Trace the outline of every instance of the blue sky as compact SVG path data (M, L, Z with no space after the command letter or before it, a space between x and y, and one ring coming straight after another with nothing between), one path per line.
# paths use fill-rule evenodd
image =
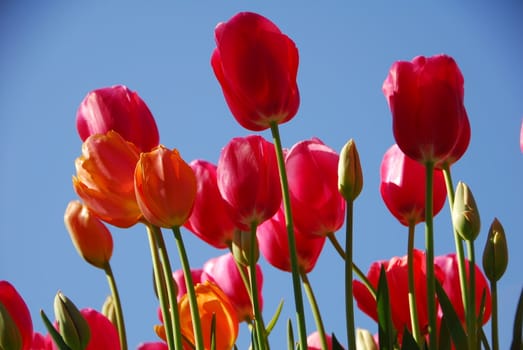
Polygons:
M75 159L80 153L81 143L75 128L75 116L79 103L90 90L121 83L140 94L156 117L163 145L178 149L188 162L199 157L216 163L220 150L232 137L251 134L236 123L226 105L209 63L214 44L214 26L241 11L255 11L271 19L295 41L300 53L298 80L302 101L297 116L281 128L284 147L315 135L337 151L352 137L358 146L365 176L364 189L355 206L355 260L365 272L372 261L406 254L406 230L389 214L379 195L379 166L384 152L393 144L390 113L380 88L393 61L410 59L417 55L449 54L455 58L465 78L465 101L473 133L468 151L453 168L454 181L463 180L470 186L480 209L482 228L476 247L480 257L491 220L497 216L505 228L510 248L510 265L499 285L501 336L501 348L508 348L516 301L523 284L522 226L523 158L519 148L519 135L523 112L523 44L521 40L523 5L520 1L499 2L494 6L483 0L467 5L449 1L415 4L405 1L377 1L373 5L340 1L311 2L306 5L297 1L234 2L116 1L63 2L9 1L0 4L0 149L0 279L9 280L21 292L31 310L36 330L44 331L38 313L41 308L51 315L54 295L59 289L81 307L100 307L109 291L102 272L83 262L74 249L63 224L63 213L68 202L76 197L71 185ZM152 327L156 322L156 302L152 291L150 258L145 230L139 226L128 230L112 229L115 245L112 265L121 290L131 349L142 341L156 340ZM336 333L346 344L344 332L342 262L328 244L310 276L328 330ZM274 269L260 259L265 276L265 318L270 318L281 298L286 300L280 324L270 339L274 349L283 344L286 319L295 315L289 275ZM454 251L447 205L436 219L436 255ZM206 246L184 230L191 264L196 267L222 252ZM357 310L357 326L376 331L374 323ZM166 232L166 240L172 251L173 268L179 268L173 238ZM239 349L247 348L246 331L242 328ZM423 248L423 226L420 225L416 245ZM312 331L315 325L310 317L306 326Z

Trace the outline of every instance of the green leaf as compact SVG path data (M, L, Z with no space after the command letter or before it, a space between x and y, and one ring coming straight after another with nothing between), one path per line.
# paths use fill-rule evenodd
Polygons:
M213 313L211 323L210 338L211 336L210 342L211 346L211 350L216 350L216 315L217 314Z
M396 334L392 320L390 306L390 300L388 287L386 278L386 274L383 265L381 268L377 291L377 308L379 332L379 337L380 349L385 350L392 350L394 347Z
M44 324L53 340L55 344L59 349L60 350L71 350L65 343L62 337L54 327L52 323L47 316L43 310L41 310L40 313Z
M287 327L287 349L290 350L294 350L294 342L295 344L292 322L289 318L288 320Z
M401 348L403 350L420 350L418 345L413 336L407 328L405 327L403 334L403 336Z
M447 316L443 315L440 325L440 330L438 342L438 349L440 350L444 350L451 349L451 343L450 334L447 323L446 317Z
M522 288L517 306L513 329L513 337L511 346L511 350L521 350L523 347L522 335L523 323L523 288Z
M266 328L266 332L267 336L269 335L275 326L280 316L283 306L284 300L282 299L278 305L278 306L273 316L270 321L267 325Z
M455 310L446 293L442 287L438 280L436 280L436 293L438 297L441 308L446 319L447 326L451 336L454 342L456 349L467 349L468 345L467 336L464 330Z
M332 335L332 350L344 350L343 346L340 344L336 337L334 333Z

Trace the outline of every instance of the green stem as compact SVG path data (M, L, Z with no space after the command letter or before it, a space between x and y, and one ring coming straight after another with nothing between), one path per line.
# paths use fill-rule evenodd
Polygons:
M127 342L126 331L124 321L122 308L121 301L115 279L112 270L111 266L109 262L107 262L104 267L104 269L108 282L113 298L114 303L116 311L116 315L117 327L121 346L121 350L127 350Z
M465 267L465 258L464 253L463 240L460 236L455 228L453 230L458 267L460 284L462 298L462 302L464 306L468 305L468 292L467 279ZM445 165L443 169L447 192L448 196L448 201L451 215L452 217L452 210L455 196L453 183L450 169L449 165Z
M268 349L267 336L266 337L265 327L261 312L258 293L257 282L255 251L257 251L257 243L256 232L257 224L252 222L251 229L251 233L249 255L249 274L251 302L252 302L255 321L255 329L257 334L256 339L258 339L259 344L261 349Z
M288 239L289 252L291 263L293 288L294 292L295 306L297 317L300 346L302 350L307 349L307 337L304 311L303 298L300 282L299 269L296 248L294 229L287 177L278 125L275 121L270 124L275 147L279 170L283 201L285 216Z
M356 340L354 316L353 293L353 219L353 200L346 200L346 225L345 268L345 281L346 327L348 343L348 349L356 349Z
M467 333L469 340L469 350L476 350L477 346L477 337L475 296L475 255L474 242L471 240L466 240L469 259L469 303L465 310L466 315L467 329Z
M177 299L177 294L170 261L163 236L159 227L153 225L153 232L154 232L163 268L163 276L167 291L170 308L170 315L172 323L174 342L176 345L176 349L182 348L182 341L180 321Z
M437 338L436 306L435 293L434 251L433 212L433 186L434 164L431 160L425 163L426 175L426 183L425 224L426 252L426 265L427 287L428 316L429 326L429 349L438 349Z
M327 340L326 339L325 330L321 315L318 304L316 299L311 285L307 275L305 272L301 271L300 275L303 282L304 289L308 298L311 308L312 313L315 321L318 332L320 338L322 350L328 350Z
M204 345L198 306L191 272L187 254L179 227L175 225L172 230L174 234L183 271L188 295L194 334L195 342L195 348L198 350L204 350Z
M491 319L491 330L492 350L498 350L499 348L498 322L498 306L497 285L497 281L493 280L495 281L491 281L491 302L492 306Z
M419 326L417 305L416 296L415 284L414 267L414 245L415 227L415 223L411 220L408 227L408 281L409 293L408 295L410 311L411 321L411 326L414 338L416 342L421 348L423 339L421 336L420 326Z
M166 294L165 282L163 278L163 268L160 261L156 239L156 235L154 234L153 225L147 223L146 225L151 253L153 268L154 278L163 318L164 327L166 335L166 338L169 350L177 349L175 345L171 316L170 316L168 296Z
M357 265L352 261L352 269L361 280L369 291L374 299L376 301L376 290L370 282L367 277ZM339 243L337 239L333 233L329 233L327 236L335 249L343 260L346 260L345 252Z

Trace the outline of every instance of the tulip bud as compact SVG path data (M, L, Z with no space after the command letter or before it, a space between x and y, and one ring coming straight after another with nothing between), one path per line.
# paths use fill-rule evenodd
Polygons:
M359 195L363 186L363 175L361 169L360 157L356 148L356 144L353 139L350 139L341 150L340 157L338 164L338 189L345 200L355 200Z
M486 277L492 282L498 281L504 273L508 264L508 250L504 228L496 217L492 223L489 230L488 236L483 254L483 267Z
M19 330L17 325L12 318L5 306L0 302L0 349L22 350L22 337Z
M452 216L453 224L457 232L463 239L472 241L476 239L480 231L480 218L478 209L472 193L467 185L463 182L459 182L455 194L455 198L452 210Z
M64 341L72 350L81 350L85 349L89 342L91 335L89 325L73 302L60 292L58 292L54 301L54 310L56 319L58 323L58 330Z
M110 294L106 299L102 307L101 313L114 325L117 326L116 308L115 306L113 297Z
M249 262L252 257L257 263L259 256L259 248L256 236L248 232L243 232L237 229L234 235L232 245L232 253L236 261L240 264L244 266L249 266ZM255 248L254 252L251 254L251 240L253 236L256 241L254 244Z
M359 350L378 350L378 347L377 347L374 339L373 336L368 330L364 329L357 329L356 332L356 348Z

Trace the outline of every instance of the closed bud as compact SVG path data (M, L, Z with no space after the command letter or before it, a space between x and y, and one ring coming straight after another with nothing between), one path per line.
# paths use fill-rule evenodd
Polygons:
M91 337L89 325L73 302L60 292L58 292L54 301L54 310L59 332L67 346L73 350L81 350L85 349Z
M259 248L256 236L248 232L243 232L239 230L235 231L232 244L232 253L236 261L240 264L244 266L249 266L249 264L251 257L257 262L259 257ZM251 253L251 239L255 239L254 245L255 249L253 253Z
M498 281L502 276L506 270L508 263L508 250L504 228L496 217L492 223L489 230L488 236L483 254L483 268L486 275L490 282Z
M452 210L452 218L454 227L460 236L465 240L472 241L476 239L480 231L480 218L478 209L474 198L468 186L464 182L459 182L456 189L455 198Z
M378 347L377 347L373 336L368 330L364 329L357 329L356 332L356 348L359 350L378 350Z
M106 299L102 307L101 313L116 327L117 325L116 309L113 298L110 294Z
M354 141L351 138L344 146L341 151L338 166L338 188L342 196L347 200L355 200L361 192L363 185L363 178L361 165L358 152Z
M0 302L0 349L21 350L22 348L22 337L18 328L5 306Z

